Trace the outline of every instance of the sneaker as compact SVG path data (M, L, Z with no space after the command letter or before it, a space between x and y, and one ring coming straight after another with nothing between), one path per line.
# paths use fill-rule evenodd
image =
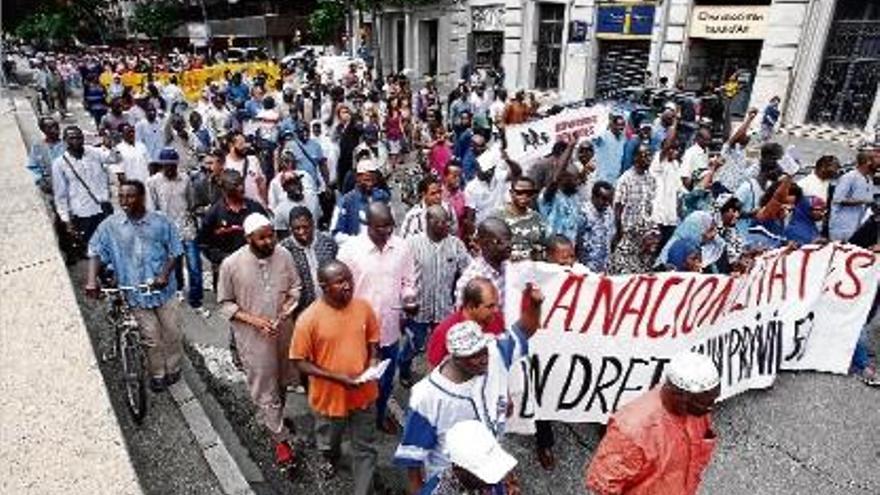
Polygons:
M177 291L176 294L176 296L179 302L183 302L185 301L185 297L183 291Z
M291 467L295 460L295 455L293 450L287 441L276 442L275 449L275 462L280 468L285 469Z
M166 377L154 377L150 379L150 388L152 392L157 394L165 391L167 386L166 383Z
M193 308L196 313L202 317L206 319L210 318L211 314L212 314L211 311L206 308L202 306L203 307Z

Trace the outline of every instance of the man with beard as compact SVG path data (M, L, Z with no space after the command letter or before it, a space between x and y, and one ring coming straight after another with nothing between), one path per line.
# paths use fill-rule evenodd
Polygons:
M183 247L176 227L165 215L147 210L145 204L146 194L144 185L140 181L128 180L120 185L119 200L122 211L109 217L99 225L88 245L90 260L85 291L91 298L99 295L98 275L101 265L112 266L117 283L121 286L135 286L149 284L154 291L147 293L134 292L126 294L126 298L140 326L143 344L146 348L147 368L150 375L150 388L157 394L180 379L180 363L183 353L179 329L179 315L175 295L177 284L171 273L178 259L183 253Z
M368 367L378 365L379 322L368 302L352 296L355 289L351 272L343 262L332 261L318 269L318 275L322 296L302 313L297 320L294 341L289 354L301 373L309 375L309 404L315 416L315 436L323 461L319 468L325 478L334 476L341 454L342 435L348 430L351 440L353 484L353 495L366 495L372 492L372 484L378 453L376 445L375 412L374 404L378 395L376 380L361 381L357 379Z
M284 417L285 392L293 371L292 364L287 356L293 329L292 315L298 304L301 283L293 259L287 250L277 248L275 234L268 218L259 213L252 213L244 220L244 234L248 243L226 258L221 266L217 294L221 314L230 321L243 365L251 398L257 410L257 420L268 429L275 444L275 461L280 468L286 469L294 462L294 455L290 442L292 438Z
M246 197L261 204L265 208L267 203L268 184L256 157L248 153L249 145L243 133L235 131L229 134L227 144L228 152L225 163L225 168L237 171L243 177Z

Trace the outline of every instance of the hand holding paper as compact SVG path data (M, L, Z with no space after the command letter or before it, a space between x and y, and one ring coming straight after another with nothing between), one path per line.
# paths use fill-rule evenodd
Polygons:
M376 365L369 368L356 378L354 380L355 383L360 384L379 379L388 367L390 363L390 359L385 359Z

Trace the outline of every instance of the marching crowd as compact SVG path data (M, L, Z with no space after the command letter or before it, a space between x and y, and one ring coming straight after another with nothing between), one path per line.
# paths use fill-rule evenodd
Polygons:
M752 126L766 127L754 109L715 153L709 127L682 134L679 109L670 102L656 118L613 113L593 138L559 139L545 157L521 164L508 155L505 128L543 117L544 109L524 91L507 91L492 78L471 70L445 98L429 76L418 83L396 74L375 81L355 64L338 79L305 63L284 68L282 78L234 73L206 85L198 102L186 102L175 78L137 88L98 84L98 75L113 61L92 56L80 60L84 106L95 120L98 136L88 145L83 131L45 116L38 122L45 138L33 146L28 166L54 205L61 242L70 262L90 258L87 292L96 295L104 266L122 286L150 282L158 292L128 297L142 327L152 388L157 394L179 379L182 354L177 293L185 288L187 305L207 316L204 281L212 280L219 312L229 321L233 360L243 370L258 419L273 439L277 465L286 469L295 461L291 423L283 414L287 387L307 390L324 476L335 476L344 433L350 438L355 494L371 493L379 432L400 436L393 462L407 471L410 493L519 493L513 459L501 446L509 408L508 369L528 352L529 339L539 326L542 296L537 286L512 296L505 287L505 267L520 260L540 260L615 275L663 271L742 274L761 250L839 240L880 251L880 210L873 200L880 156L876 150L860 150L854 168L838 177L841 165L835 156L822 156L808 173L776 142L750 143ZM670 363L665 383L616 413L585 477L586 488L598 494L695 493L715 442L708 417L720 386L716 369L707 358L687 353ZM545 470L555 469L553 424L537 422L536 453ZM869 355L867 323L851 366L869 385L880 385ZM407 415L401 432L386 408L396 383L410 389ZM512 297L521 300L519 318L509 322L500 307ZM428 373L419 378L413 363L424 352ZM114 183L118 189L118 211L110 203ZM409 208L401 218L394 214L399 204Z

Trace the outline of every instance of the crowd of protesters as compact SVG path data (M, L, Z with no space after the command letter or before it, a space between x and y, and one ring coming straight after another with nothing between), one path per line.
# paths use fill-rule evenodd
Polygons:
M85 109L94 117L98 138L86 146L83 130L44 116L39 123L46 140L33 146L29 167L53 202L69 261L90 257L89 293L97 291L99 265L112 265L118 283L131 286L149 280L162 291L130 301L143 323L153 390L159 393L179 378L178 292L185 288L187 305L207 316L204 281L212 280L220 313L229 320L232 355L245 374L257 415L274 442L277 463L284 469L295 461L291 423L283 414L287 386L307 389L324 476L336 475L343 432L350 436L355 494L370 493L377 456L376 434L401 435L393 461L407 472L411 493L519 493L512 459L496 443L504 434L508 395L506 375L513 361L528 354L528 339L538 329L542 295L534 286L523 292L520 319L506 322L501 313L507 264L523 260L540 260L615 275L668 271L732 274L747 272L754 257L764 250L839 240L880 251L880 211L874 199L880 152L860 149L853 169L843 174L837 157L823 155L810 170L771 140L775 111L757 123L754 109L715 153L708 127L682 134L679 108L672 102L652 121L612 112L608 126L590 139L559 140L545 158L520 164L506 152L505 128L542 117L544 109L528 92L504 90L500 79L470 69L448 94L442 94L430 75L414 81L397 74L375 79L355 62L342 76L320 72L310 63L291 64L277 81L235 72L206 85L198 102L186 102L175 78L141 88L124 87L117 76L107 88L97 83L96 74L173 62L115 53L42 63L36 84L40 91L53 92L55 73L80 73ZM664 413L693 419L687 434L709 435L708 416L719 381L696 356L684 356L673 365L664 385L619 413L585 478L595 493L694 493L712 448L681 477L682 466L665 466L677 444L625 418L650 416L671 429L679 428ZM555 468L553 424L537 422L536 453L546 470ZM867 323L851 366L870 386L880 384L869 358ZM386 409L395 384L412 389L405 423L397 426ZM424 352L429 373L417 377L413 363ZM361 376L381 362L388 362L378 377ZM111 189L118 186L119 211L112 213ZM493 161L480 157L494 148L502 150ZM761 129L761 143L751 143L752 129ZM394 212L402 205L409 210L398 218Z

